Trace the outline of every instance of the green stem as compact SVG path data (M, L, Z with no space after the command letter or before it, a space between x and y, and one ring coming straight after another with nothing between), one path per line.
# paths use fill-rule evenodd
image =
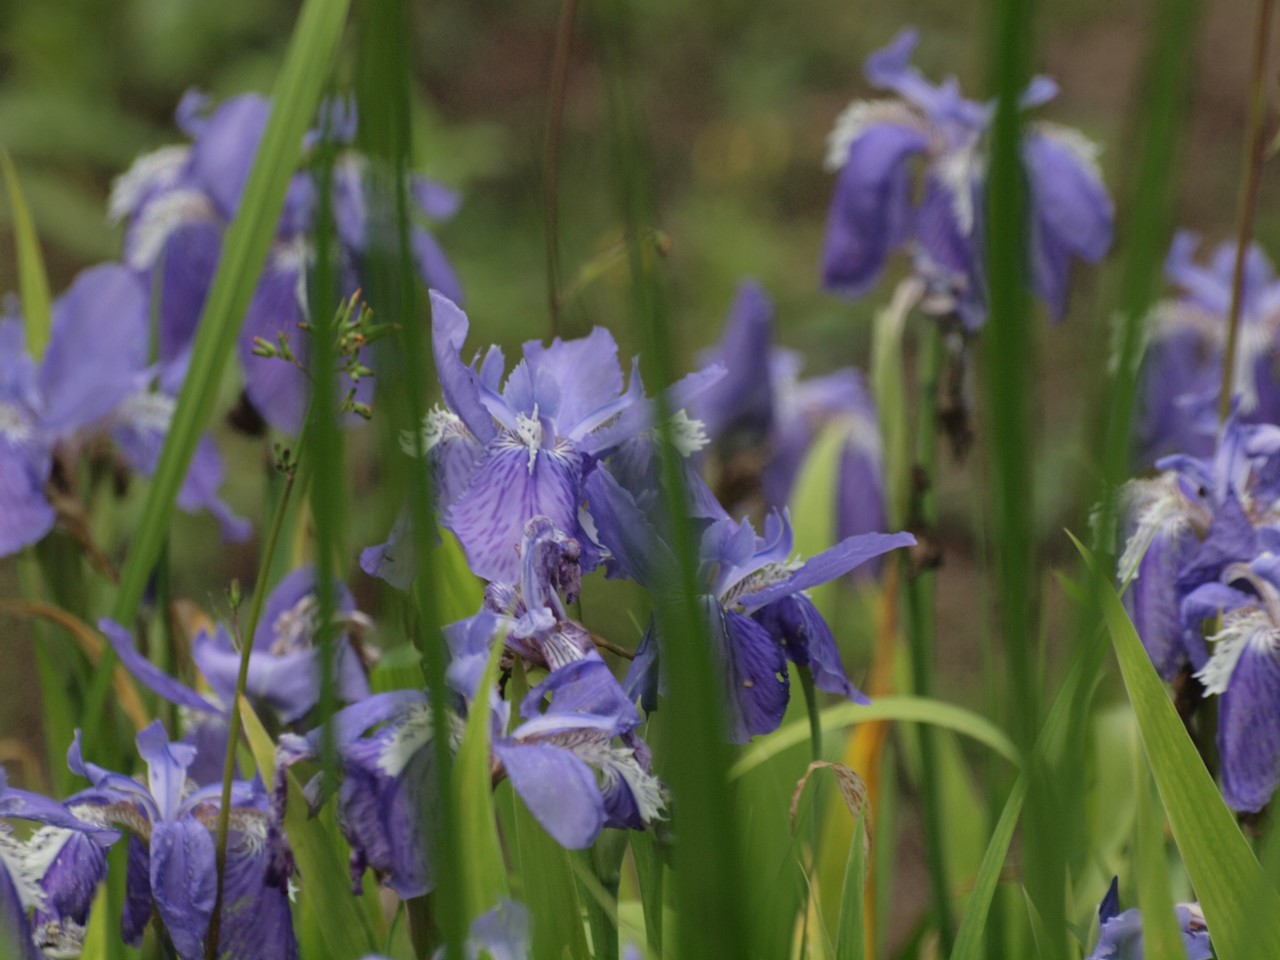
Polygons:
M815 687L811 669L808 665L803 665L796 668L804 698L809 722L812 760L816 761L821 760L823 755L821 719L817 702Z
M1258 201L1264 155L1264 130L1266 113L1267 61L1267 48L1270 41L1275 0L1260 0L1254 39L1254 53L1250 93L1251 99L1244 168L1244 182L1240 199L1239 222L1230 307L1228 315L1228 334L1223 363L1222 385L1219 401L1219 418L1225 420L1230 411L1241 318L1245 267L1248 248L1251 242Z
M216 835L216 868L217 876L215 904L206 945L206 959L213 960L217 957L228 837L232 785L236 768L236 757L241 725L239 702L244 694L253 644L252 640L261 617L267 591L267 578L278 541L289 499L295 485L296 475L295 471L289 474L264 547L246 631L241 638L241 657L234 696L230 708L228 743L225 757Z
M553 63L550 96L550 109L546 136L544 166L544 183L547 277L547 293L551 335L556 338L560 334L559 246L558 175L560 144L568 77L569 57L578 0L565 0L559 17Z
M937 470L937 391L945 350L940 323L931 320L927 325L921 358L919 405L915 463L919 486L912 495L911 524L923 530L926 537L932 536L937 521L934 488ZM935 734L930 725L918 724L917 731L921 765L920 784L924 822L926 854L930 874L940 956L950 955L952 946L952 921L941 813L942 808ZM926 697L933 695L934 642L936 629L934 575L926 571L913 572L909 567L909 559L904 559L904 578L906 601L906 624L910 654L913 691L917 696Z

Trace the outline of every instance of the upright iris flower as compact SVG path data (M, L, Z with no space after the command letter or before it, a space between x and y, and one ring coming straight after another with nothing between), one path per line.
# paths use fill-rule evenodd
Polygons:
M523 358L503 381L505 361L496 345L467 365L460 356L470 326L464 313L446 297L432 291L433 350L445 404L428 415L421 438L434 470L440 516L464 547L472 572L489 581L515 583L520 577L519 547L528 521L539 515L580 541L579 509L584 475L590 464L652 427L652 413L636 370L625 389L615 341L606 329L596 328L586 337L567 341L556 338L549 347L532 340L523 345ZM717 368L688 376L669 390L669 409L681 410L697 392L722 375ZM366 570L377 572L398 547L393 531L393 541L361 557Z
M153 474L176 405L163 371L148 365L149 321L145 288L134 274L118 264L105 264L83 271L53 305L49 345L38 364L25 349L22 324L18 319L0 318L0 557L41 539L53 527L58 514L47 493L56 476L58 492L74 493L75 463L107 444L133 472ZM241 540L249 535L248 523L233 514L217 496L226 470L211 439L203 437L179 492L178 507L191 512L207 510L218 519L227 538Z
M226 227L236 213L270 113L271 101L256 95L237 96L210 110L208 98L193 91L185 96L177 109L177 123L192 143L165 147L139 158L115 184L110 201L111 217L126 221L125 260L159 291L159 357L165 363L177 361L189 350L219 256ZM271 251L247 312L237 345L248 397L272 427L295 434L301 426L309 393L306 373L292 364L255 354L257 337L274 345L283 334L304 369L307 350L298 325L306 319L306 275L313 254L308 239L318 213L317 183L311 169L301 169L292 178ZM361 287L361 272L371 229L364 191L369 161L348 147L355 135L355 113L337 101L325 110L319 128L308 134L304 145L309 151L325 136L340 146L332 177L332 208L338 243L338 268L344 296ZM460 204L457 195L442 186L415 175L409 184L417 218L410 231L410 243L422 281L458 299L462 295L456 274L424 222L449 218ZM360 399L367 400L372 383L366 379L356 386Z
M41 796L8 786L5 771L0 767L0 954L26 960L37 960L49 956L79 956L89 910L97 886L107 870L100 846L116 837L115 832L81 820L65 806ZM16 839L6 822L12 818L44 824L28 841Z
M1099 908L1100 931L1098 941L1087 960L1141 960L1144 956L1141 915L1139 909L1133 908L1120 912L1115 880ZM1175 908L1186 960L1212 960L1213 954L1203 914L1198 903L1178 904Z
M897 94L895 99L855 102L843 112L829 138L827 166L840 173L831 206L823 262L823 279L828 288L857 298L874 286L893 250L906 247L913 255L916 270L934 294L944 298L970 331L980 328L985 321L986 283L983 266L986 142L994 107L963 98L954 77L939 85L930 84L909 62L919 37L908 29L867 59L864 72L871 85ZM1114 213L1096 162L1097 148L1076 130L1044 123L1031 124L1023 142L1023 159L1028 176L1032 286L1056 319L1065 309L1070 266L1074 258L1096 263L1111 245ZM1020 105L1028 109L1043 105L1057 94L1050 79L1037 76L1025 92Z
M836 483L835 534L838 539L884 529L887 524L882 444L876 407L858 371L848 367L810 380L800 380L801 356L773 344L774 305L759 283L747 280L740 285L719 343L703 359L723 365L727 374L696 398L691 411L705 426L720 469L718 488L731 508L760 485L765 503L774 510L784 509L789 502L802 465L818 436L827 428L839 429L843 438ZM860 568L861 576L873 575L876 563Z
M1277 538L1272 527L1280 517L1277 511L1280 489L1274 478L1280 467L1280 448L1274 448L1264 427L1241 426L1233 415L1221 429L1215 452L1207 458L1178 455L1157 461L1164 473L1153 479L1131 481L1124 490L1127 535L1119 566L1119 581L1128 588L1124 599L1145 647L1160 674L1169 680L1186 665L1199 670L1207 659L1200 623L1213 617L1219 604L1217 580L1229 566L1250 561Z
M844 673L834 635L804 591L843 575L862 564L893 549L916 542L909 533L854 535L805 562L793 558L791 527L786 513L771 513L762 539L746 521L736 522L723 513L720 518L704 524L700 543L701 597L714 647L722 666L731 738L738 743L778 728L789 698L788 660L811 671L818 688L865 703ZM601 465L587 479L586 493L599 544L608 550L614 570L636 580L650 590L673 590L672 572L679 568L673 553L649 520L650 498L639 502ZM630 695L639 695L648 710L655 706L659 679L657 642L651 628L638 651L625 685Z
M137 735L137 748L148 769L147 784L83 761L78 731L67 758L72 771L89 780L92 786L67 801L79 816L121 828L129 833L128 879L121 935L125 942L137 947L154 909L179 960L201 960L215 906L217 874L215 840L221 784L195 789L185 774L196 755L192 746L170 742L158 720ZM277 835L269 840L270 806L260 781L233 783L218 955L225 960L245 960L267 956L296 960L297 952L288 899L288 878L281 869L291 858L276 847L283 842Z
M1200 237L1186 230L1176 234L1164 266L1166 278L1180 293L1156 305L1150 318L1151 340L1143 360L1141 418L1138 424L1138 441L1145 459L1175 451L1207 456L1213 447L1234 277L1236 244L1219 244L1205 265L1194 260ZM1233 379L1241 421L1249 423L1280 423L1280 385L1275 368L1280 359L1280 287L1268 258L1259 246L1251 245L1245 258L1239 334Z

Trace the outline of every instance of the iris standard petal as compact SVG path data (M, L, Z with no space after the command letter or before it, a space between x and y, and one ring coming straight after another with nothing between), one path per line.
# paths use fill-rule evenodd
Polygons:
M560 399L557 421L557 431L564 436L574 435L578 426L591 418L592 414L615 401L624 392L623 375L618 359L618 347L611 333L598 325L586 337L564 340L558 337L545 347L540 341L528 341L523 346L523 355L532 371L545 371L559 387Z
M453 300L436 291L430 293L432 324L432 343L435 366L446 405L461 419L473 436L482 443L487 443L496 437L497 430L492 417L480 400L481 384L479 374L463 362L460 355L469 327L468 318Z
M248 94L224 101L202 122L194 136L190 162L191 174L218 205L219 211L225 219L231 220L237 211L243 191L271 110L270 100L255 94Z
M756 280L748 279L740 283L718 344L703 357L707 361L719 361L727 371L724 377L695 400L691 413L704 424L707 433L715 443L728 442L732 446L757 444L763 441L773 426L775 400L773 394L770 364L775 308L765 289Z

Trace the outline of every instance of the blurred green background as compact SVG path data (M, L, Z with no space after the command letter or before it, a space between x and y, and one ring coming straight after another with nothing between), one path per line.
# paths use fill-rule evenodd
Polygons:
M893 289L890 276L875 296L853 304L825 295L818 286L818 261L832 179L822 168L825 136L848 100L876 95L861 78L862 59L909 23L923 32L917 62L933 80L955 72L969 96L982 94L986 5L948 2L876 3L829 0L648 0L638 12L642 86L662 228L672 240L664 268L686 357L715 339L737 282L745 274L761 279L777 301L781 341L806 353L809 374L866 361L870 316ZM82 266L117 255L121 231L104 218L109 184L139 153L178 139L171 113L183 91L195 85L221 97L249 90L268 92L298 5L274 0L65 0L51 3L9 1L0 7L0 140L13 154L42 237L53 288L61 289ZM462 212L437 232L465 282L473 342L514 343L546 334L542 162L552 47L561 4L552 0L419 4L414 25L419 90L416 157L420 169L464 191ZM1157 0L1051 0L1040 5L1037 68L1059 80L1063 94L1041 115L1080 128L1105 146L1101 162L1120 207L1116 245L1125 243L1124 208L1145 44ZM1092 463L1090 389L1105 364L1116 257L1100 269L1079 271L1069 318L1040 337L1039 526L1046 543L1064 552L1063 526L1081 529L1088 505L1079 500ZM1206 2L1187 118L1175 220L1217 242L1232 230L1239 177L1252 5L1239 0ZM563 278L619 239L605 131L605 99L589 26L592 1L585 3L572 54L560 177ZM983 620L975 514L984 469L979 455L943 467L940 535L947 556L940 580L939 691L944 699L975 703ZM29 637L21 624L0 618L0 760L15 759L39 740L38 705L31 701ZM217 533L210 519L182 517L174 539L178 591L212 604L231 576L252 580L254 546L209 553ZM566 333L580 333L597 322L614 330L629 355L625 276L619 268L595 284L565 314ZM219 438L233 467L230 500L251 518L262 516L263 445L219 429ZM1269 248L1280 236L1273 170L1265 172L1257 237ZM7 205L0 209L0 292L17 286ZM382 538L385 511L353 516L353 549ZM373 482L355 439L355 485ZM12 568L0 562L0 596L16 592ZM126 531L137 497L111 523ZM912 886L908 851L902 884Z

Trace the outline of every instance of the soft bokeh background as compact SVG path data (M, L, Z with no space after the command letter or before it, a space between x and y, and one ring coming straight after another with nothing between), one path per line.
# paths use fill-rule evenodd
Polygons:
M852 305L824 294L818 287L818 258L832 178L822 170L825 134L848 99L875 95L860 77L863 57L911 23L924 33L917 61L934 80L955 72L973 97L984 89L985 6L932 0L909 3L848 3L835 0L648 0L639 11L642 81L663 230L672 238L665 265L674 316L689 355L715 338L738 279L747 274L761 279L777 300L782 341L806 353L809 373L866 361L870 314L892 290ZM120 229L104 220L109 183L140 153L178 138L171 115L181 93L194 85L219 96L269 90L297 5L271 0L67 0L0 5L0 139L14 157L42 236L53 287L58 290L84 265L117 255ZM421 168L465 192L464 208L438 235L464 278L475 341L516 343L546 334L542 161L551 50L560 5L553 0L421 4L415 25L419 96L417 159ZM1081 128L1106 146L1101 161L1122 209L1117 242L1125 243L1123 208L1145 38L1159 6L1154 0L1052 0L1041 5L1038 68L1058 78L1063 94L1043 115ZM1063 526L1081 527L1087 505L1079 501L1091 461L1089 388L1103 366L1116 258L1102 270L1081 272L1069 319L1041 337L1040 528L1061 549ZM1217 242L1232 230L1239 173L1252 5L1239 0L1206 3L1187 119L1187 144L1179 169L1176 220ZM560 176L564 278L619 238L604 131L604 96L592 44L587 1L573 51ZM945 464L942 485L939 692L946 699L977 702L982 623L974 509L983 474L980 456ZM40 755L38 707L31 699L29 636L17 622L0 619L0 760ZM199 601L214 601L232 575L251 581L255 549L211 550L217 534L208 518L182 518L173 538L178 589ZM602 323L617 331L627 354L625 276L617 269L591 288L566 314L567 333ZM261 517L264 446L221 429L219 436L234 466L231 501L249 516ZM1280 240L1275 174L1267 171L1257 232L1265 246ZM7 205L0 210L0 291L16 287ZM381 537L380 521L356 510L352 550ZM111 522L125 531L139 499L133 496ZM12 569L0 562L0 596L16 591ZM356 443L356 483L366 482Z

